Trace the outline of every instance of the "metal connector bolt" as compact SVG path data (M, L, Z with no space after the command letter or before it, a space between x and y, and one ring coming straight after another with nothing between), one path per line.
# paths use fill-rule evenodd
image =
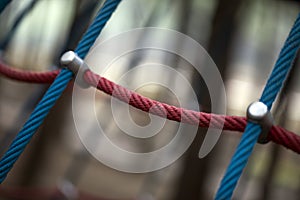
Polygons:
M268 134L273 124L273 119L271 114L267 106L263 103L258 101L250 104L247 109L247 120L253 123L258 124L260 125L262 130L257 142L261 144L264 144L270 141L268 139Z
M76 77L75 83L76 82L80 87L85 88L91 87L90 86L90 85L86 83L86 82L83 77L84 74L86 70L90 69L89 68L85 62L74 52L72 51L68 51L62 55L60 61L61 65L66 67L73 72Z

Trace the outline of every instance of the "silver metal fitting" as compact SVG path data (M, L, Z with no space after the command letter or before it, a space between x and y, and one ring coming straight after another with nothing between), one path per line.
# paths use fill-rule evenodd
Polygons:
M271 114L267 106L263 103L259 101L257 101L250 104L247 109L247 120L250 122L261 125L261 132L257 142L261 144L264 144L269 142L268 138L268 134L273 124L273 119Z
M74 52L72 51L68 51L62 55L60 61L61 65L66 67L73 72L76 77L75 83L76 82L80 87L85 88L91 87L90 86L90 85L86 83L86 82L83 77L84 73L89 69L88 65Z

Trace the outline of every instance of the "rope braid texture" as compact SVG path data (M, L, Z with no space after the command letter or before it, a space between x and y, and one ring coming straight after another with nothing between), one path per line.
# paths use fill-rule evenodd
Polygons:
M192 125L196 125L202 127L209 127L210 121L214 122L211 125L215 128L226 130L243 132L247 122L245 117L235 116L226 116L209 113L198 112L177 107L156 101L150 99L127 89L88 70L85 72L84 77L85 81L92 86L104 92L109 95L112 95L116 98L127 103L136 108L148 112L152 106L151 113L160 116L166 116L170 120L187 123ZM0 74L12 79L32 83L52 83L57 75L59 74L60 70L56 70L49 72L34 72L18 70L7 66L0 61ZM295 152L300 154L300 136L281 127L273 125L268 136L270 141L272 141L294 151ZM224 120L225 119L223 128L218 122ZM163 114L161 108L165 109Z
M41 124L55 103L58 98L59 98L69 82L72 78L73 74L70 70L66 69L62 69L42 99L38 104L21 130L13 141L8 150L0 161L0 183L2 183L13 166L16 161L24 150L26 146L30 141L33 135ZM79 43L75 51L82 59L84 59L89 50L94 43L97 37L110 17L117 7L121 0L107 0L102 7L98 13L96 18L90 26L85 34Z
M86 82L104 92L139 109L162 117L167 116L168 119L200 126L201 127L208 127L211 120L214 128L221 128L219 122L225 118L224 130L240 131L244 131L247 122L245 117L230 116L226 116L193 111L180 108L149 99L129 90L106 79L88 70L84 75ZM53 83L24 126L21 131L13 142L8 151L0 162L0 181L2 182L13 165L22 152L34 133L59 97L72 77L72 73L66 69L49 72L26 72L10 68L0 61L0 73L12 79L34 83ZM282 51L264 91L261 100L271 109L272 104L279 90L291 64L295 57L299 44L299 17L298 17ZM251 153L260 131L260 127L251 123L249 123L243 136L242 141L248 138L242 149L236 150L243 159L237 159L238 170L236 170L236 165L230 166L227 171L234 171L228 180L222 181L221 186L225 184L225 189L219 190L215 199L230 199L234 188L247 161L248 157ZM79 44L75 51L83 59L103 27L120 1L118 1L106 1L95 20ZM277 126L273 126L268 136L269 140L282 145L300 154L300 136L286 130ZM229 187L233 187L231 192Z
M269 78L262 94L260 101L267 105L268 109L270 110L274 101L284 82L296 56L300 45L300 14L299 14L279 55L279 57ZM220 200L226 199L231 199L232 194L241 175L243 170L247 163L248 159L252 152L261 131L261 127L259 125L249 122L248 121L245 131L237 148L226 171L216 195L215 199Z

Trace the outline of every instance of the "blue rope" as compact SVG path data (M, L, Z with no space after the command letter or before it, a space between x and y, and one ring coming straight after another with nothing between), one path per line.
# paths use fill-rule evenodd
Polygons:
M2 12L5 8L12 0L1 0L0 3L0 13L2 13Z
M99 12L102 15L98 14L94 21L91 25L90 27L90 31L84 35L82 39L79 43L75 51L78 55L79 57L84 58L86 55L101 31L111 16L113 12L117 7L121 0L106 0L102 8Z
M2 183L6 176L8 172L9 172L13 165L21 154L37 129L42 123L44 119L47 115L49 113L50 109L54 104L66 87L68 82L72 79L72 72L64 68L47 91L42 99L38 104L32 113L30 117L16 137L3 157L0 162L0 182Z
M5 154L0 161L0 183L2 183L13 166L16 161L24 150L26 146L30 141L32 137L47 115L51 109L66 87L68 83L72 78L73 74L69 69L63 69L54 81L30 116L30 117L16 137L13 141L8 150ZM104 4L101 10L99 11L95 20L91 25L79 43L78 47L76 48L76 52L83 60L88 52L88 51L95 41L97 37L112 14L121 0L107 0Z
M261 97L260 101L266 104L270 110L275 99L282 86L293 63L297 54L300 44L300 14L299 14L280 53L273 70L268 80ZM248 121L245 131L237 148L226 171L216 195L215 199L220 200L226 199L231 199L232 194L241 175L243 170L247 163L248 159L251 154L259 136L261 131L261 127L259 125L249 122Z

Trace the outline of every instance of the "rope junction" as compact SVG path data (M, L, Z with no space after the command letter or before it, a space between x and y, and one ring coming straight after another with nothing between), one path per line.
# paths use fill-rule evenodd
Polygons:
M65 68L60 71L56 78L34 110L30 116L28 120L24 125L16 137L13 141L9 148L0 161L0 183L2 183L13 166L39 127L43 122L48 113L62 93L73 76L73 72ZM90 26L79 43L75 51L83 60L91 47L94 43L104 26L111 16L121 1L122 0L107 0L102 7L98 13L95 19Z
M121 86L105 78L100 76L89 70L84 73L84 80L93 87L110 95L112 95L116 98L126 103L128 103L132 106L143 111L147 112L151 111L152 114L164 117L165 115L170 120L187 123L192 125L196 125L202 127L207 127L211 126L214 128L222 128L223 130L243 132L247 122L246 117L236 116L227 116L214 114L212 113L198 112L181 108L156 101L140 95ZM23 81L29 83L49 84L53 82L60 72L62 70L55 70L48 72L36 72L20 70L8 66L0 61L0 74L14 80ZM268 135L268 139L287 148L292 150L300 155L300 136L279 126L272 126L269 134ZM220 126L222 120L224 120L224 127ZM160 111L162 107L165 112Z
M275 99L281 88L296 57L298 50L300 46L300 14L299 14L288 36L276 62L272 72L268 80L260 99L260 102L266 106L268 110L270 110ZM245 129L245 131L237 148L226 171L216 195L215 199L231 199L234 190L241 175L243 170L245 167L257 141L261 133L263 127L250 121L249 121Z
M88 70L83 74L83 78L87 84L132 106L146 112L172 120L202 127L218 128L223 130L236 131L240 132L245 131L221 183L215 199L230 199L233 193L235 187L259 137L261 130L261 126L249 121L244 117L219 115L210 113L198 112L162 103L142 96ZM0 183L2 183L18 158L22 153L36 131L43 121L74 75L69 69L56 70L48 72L35 72L18 70L10 67L0 61L0 74L12 79L31 83L52 84L27 121L10 146L8 150L0 161ZM275 99L283 83L296 56L300 43L300 15L299 15L281 51L272 73L267 83L260 100L270 110ZM78 56L82 59L86 56L88 52L121 0L107 0L104 4L93 22L79 43L75 51ZM281 127L273 125L267 135L267 141L272 141L294 151L299 154L300 152L300 136ZM0 13L1 13L11 0L5 0L0 3Z

